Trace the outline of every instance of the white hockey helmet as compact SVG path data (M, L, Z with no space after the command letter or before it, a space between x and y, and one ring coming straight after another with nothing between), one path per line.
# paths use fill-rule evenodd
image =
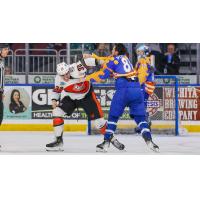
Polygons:
M57 69L56 70L58 75L62 76L68 73L69 71L69 65L68 65L64 62L57 64Z

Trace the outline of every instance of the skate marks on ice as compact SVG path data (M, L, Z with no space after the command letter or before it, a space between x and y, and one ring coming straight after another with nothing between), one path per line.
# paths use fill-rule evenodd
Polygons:
M0 154L45 154L54 155L61 154L94 154L99 155L114 154L127 155L125 154L146 155L164 155L162 154L171 155L179 155L177 154L187 155L200 154L200 134L175 137L176 136L160 136L154 135L153 139L157 145L158 144L160 148L160 152L156 153L152 151L148 148L140 135L137 136L133 135L117 135L116 137L126 146L125 151L120 152L119 150L115 148L111 145L107 153L96 152L96 145L102 142L103 138L101 135L88 136L75 133L64 134L64 152L46 152L45 145L53 139L53 135L49 132L4 132L0 131L0 143L2 147Z

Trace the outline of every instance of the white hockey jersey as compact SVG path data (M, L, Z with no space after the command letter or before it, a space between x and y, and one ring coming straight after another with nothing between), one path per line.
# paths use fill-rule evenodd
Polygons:
M53 99L58 100L62 100L65 96L69 96L72 100L79 100L84 98L89 91L91 86L90 82L85 80L86 75L86 71L87 71L86 67L83 66L80 61L79 62L71 64L69 69L70 75L70 79L67 81L64 80L62 76L57 75L55 79L55 87L53 90L52 100Z

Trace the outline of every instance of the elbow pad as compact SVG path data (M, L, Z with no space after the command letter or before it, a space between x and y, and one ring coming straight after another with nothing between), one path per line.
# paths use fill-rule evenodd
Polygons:
M102 71L95 72L91 74L86 77L86 80L94 82L101 82L106 79L110 77L110 73L109 69L105 69Z

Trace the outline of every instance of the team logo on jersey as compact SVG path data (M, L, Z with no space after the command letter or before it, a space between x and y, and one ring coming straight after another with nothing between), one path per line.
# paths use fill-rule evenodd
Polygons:
M149 116L153 116L158 110L161 106L161 101L155 93L153 93L153 94L149 96L149 98L147 102L147 109L149 113Z
M85 89L85 85L83 84L75 84L73 88L74 91L78 91L77 92L82 90Z
M76 93L81 93L83 94L89 91L90 87L90 85L89 81L85 81L85 82L73 84L64 88L65 92Z

